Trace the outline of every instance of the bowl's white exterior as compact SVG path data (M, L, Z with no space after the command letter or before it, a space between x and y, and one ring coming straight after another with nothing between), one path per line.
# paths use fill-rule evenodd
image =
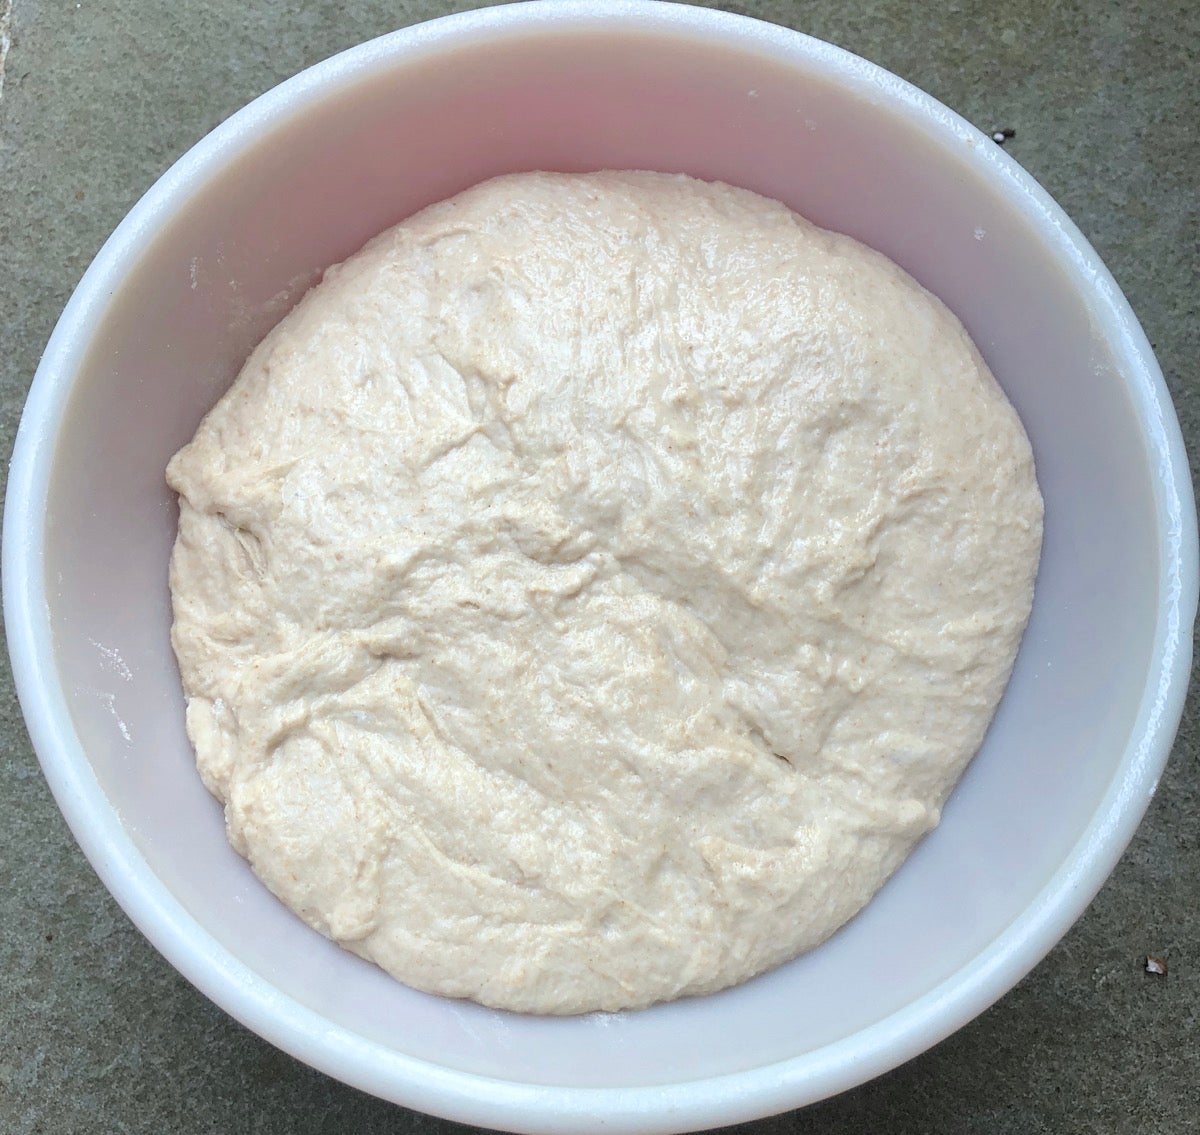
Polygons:
M58 803L103 880L146 935L201 990L257 1032L302 1059L372 1093L443 1116L516 1131L679 1131L743 1120L816 1100L890 1069L953 1031L1004 993L1043 956L1085 908L1134 832L1166 760L1185 696L1197 586L1195 511L1178 425L1147 341L1111 277L1067 217L1002 151L936 101L860 59L787 30L700 8L583 1L486 9L401 31L331 59L266 94L194 147L144 197L101 250L65 310L36 376L17 439L4 517L4 603L14 674L31 735ZM166 568L176 517L162 470L261 336L324 268L415 209L499 171L647 167L722 179L769 195L890 255L957 311L1020 412L1033 441L1048 512L1035 609L1012 683L983 751L952 798L943 822L867 910L820 950L738 989L632 1014L558 1020L513 1016L415 993L321 939L280 906L225 844L220 810L198 781L182 726L182 699L168 639Z

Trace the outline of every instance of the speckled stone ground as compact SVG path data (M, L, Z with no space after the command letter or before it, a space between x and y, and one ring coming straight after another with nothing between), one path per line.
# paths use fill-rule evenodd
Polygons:
M1013 126L1012 152L1060 201L1104 256L1156 344L1194 459L1200 454L1200 323L1197 319L1197 170L1200 166L1200 7L1185 0L1024 0L927 4L909 0L761 0L724 7L784 23L847 47L917 83L982 127ZM5 662L0 687L0 1130L7 1133L464 1132L469 1129L380 1103L302 1066L246 1031L193 991L141 937L99 884L58 814L29 747ZM0 433L9 452L27 387L52 326L88 261L131 204L180 153L251 97L312 62L396 26L471 5L423 0L225 0L172 4L148 0L13 0L0 106ZM1200 1125L1200 701L1196 685L1160 792L1132 846L1083 920L1030 976L990 1011L933 1050L871 1084L809 1109L736 1129L757 1135L797 1132L977 1133L1023 1135L1050 1132L1185 1133ZM1149 978L1139 962L1147 952L1170 957L1169 979Z

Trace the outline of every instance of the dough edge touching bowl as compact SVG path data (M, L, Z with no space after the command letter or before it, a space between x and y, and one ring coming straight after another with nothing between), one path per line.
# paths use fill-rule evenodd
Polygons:
M1070 220L1024 172L957 116L905 83L850 55L792 32L723 13L668 5L568 3L479 10L398 32L335 57L269 92L197 144L146 194L102 249L65 310L38 370L19 430L6 501L3 557L5 613L17 691L48 782L83 849L117 900L166 957L203 992L262 1036L316 1067L386 1099L467 1122L522 1131L676 1131L731 1123L815 1101L896 1066L961 1026L1004 993L1042 957L1082 912L1132 837L1168 756L1186 692L1197 587L1195 514L1183 445L1164 384L1142 330L1112 279ZM111 770L134 765L145 735L117 700L93 710L118 718L104 751L81 740L80 705L92 705L62 661L75 647L62 632L64 611L83 600L63 589L55 557L71 520L54 509L62 485L83 476L94 452L72 452L60 439L79 427L78 381L107 346L96 340L122 288L178 228L178 216L223 173L254 158L265 137L396 72L505 37L610 34L665 36L695 52L759 57L776 78L792 69L818 79L864 116L876 113L909 124L913 142L940 148L1004 199L1016 223L1033 232L1093 319L1092 343L1102 341L1118 365L1128 414L1120 426L1138 436L1131 453L1147 469L1148 497L1113 504L1116 509L1150 505L1157 546L1146 549L1145 575L1158 599L1143 651L1149 662L1124 729L1125 741L1091 812L1016 916L938 984L852 1034L796 1055L730 1071L669 1074L664 1082L605 1087L522 1081L495 1063L491 1075L405 1054L297 999L235 953L195 914L198 898L160 863L161 839L125 802L115 803ZM581 1042L597 1047L653 1025L618 1020L585 1023ZM231 333L230 339L253 342L256 321L280 315L275 286ZM670 1028L679 1029L728 1003L706 998L681 1007ZM453 1039L455 1005L440 1002L420 1009ZM1077 532L1047 493L1047 531ZM1038 467L1057 477L1055 452L1041 449ZM1031 655L1054 628L1035 622ZM204 376L211 402L229 376ZM490 1036L526 1027L500 1019ZM133 631L124 656L138 673ZM771 103L768 84L746 107ZM298 291L309 281L303 272L286 272ZM762 1006L746 1001L747 1030ZM173 426L185 438L195 420ZM98 572L110 551L98 547Z

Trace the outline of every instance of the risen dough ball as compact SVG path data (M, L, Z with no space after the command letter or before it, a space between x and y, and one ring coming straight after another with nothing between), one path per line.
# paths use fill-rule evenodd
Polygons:
M172 568L175 640L201 776L225 805L230 837L265 883L311 925L417 988L517 1010L558 1013L634 1007L738 983L821 942L863 906L937 820L942 802L981 741L1005 684L1028 613L1040 545L1041 507L1028 443L1016 416L954 317L888 260L744 190L652 173L501 177L418 214L334 269L265 340L167 472L182 509Z

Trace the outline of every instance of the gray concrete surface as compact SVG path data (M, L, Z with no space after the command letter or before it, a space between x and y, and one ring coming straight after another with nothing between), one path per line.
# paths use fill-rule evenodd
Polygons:
M1060 201L1105 257L1157 347L1195 460L1200 450L1196 171L1200 164L1200 7L1188 0L1024 0L925 4L922 0L750 0L727 7L799 28L849 48L917 83L982 127L1015 126L1010 150ZM308 1069L247 1032L189 987L134 929L94 876L59 816L30 749L4 661L0 697L0 1133L181 1133L450 1132L468 1129L381 1103ZM13 0L0 108L0 433L9 452L25 393L54 321L92 255L133 202L180 153L251 97L312 62L379 33L468 4L377 0ZM789 1132L1183 1133L1200 1130L1200 766L1200 701L1194 687L1175 752L1147 820L1109 883L1065 941L1012 994L940 1046L871 1084L809 1109L737 1129L755 1135ZM1146 952L1170 957L1166 981L1141 972Z

